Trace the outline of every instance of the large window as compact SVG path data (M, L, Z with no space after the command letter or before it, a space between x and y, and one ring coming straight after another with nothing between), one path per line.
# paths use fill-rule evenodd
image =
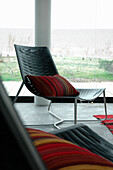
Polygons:
M112 8L113 4L113 0L53 0L52 3L52 53L60 73L72 81L77 83L80 82L78 85L83 85L83 83L87 83L87 86L95 85L100 87L101 86L105 87L110 90L109 96L112 95L111 83L113 83L113 24L112 20L113 12Z
M14 47L14 43L18 44L27 45L33 45L33 38L34 16L34 1L32 0L21 0L17 1L13 0L8 1L6 0L2 0L0 4L1 7L0 12L0 73L2 77L3 81L19 81L21 80L21 76L20 75L15 52Z
M75 81L78 86L83 85L83 87L85 82L89 86L102 86L107 88L109 92L109 96L112 95L113 69L113 25L112 20L113 12L112 8L113 4L113 0L51 0L52 4L52 11L51 15L52 19L51 51L55 61L60 74L68 78L73 84ZM34 43L33 37L34 21L34 0L18 0L20 1L11 0L9 1L5 0L0 3L1 10L0 11L0 74L4 82L13 81L19 82L21 79L14 48L14 43L18 44L27 45L33 45ZM8 86L8 88L12 86ZM17 89L15 93L16 95Z
M4 0L0 2L0 74L2 78L4 84L8 93L12 96L16 95L17 92L21 82L21 77L18 65L15 51L14 46L14 44L29 45L33 45L34 43L34 39L33 41L34 35L33 36L34 24L34 0L19 0L17 1L13 0L7 1L9 0ZM21 94L21 95L25 95L24 94L25 89Z

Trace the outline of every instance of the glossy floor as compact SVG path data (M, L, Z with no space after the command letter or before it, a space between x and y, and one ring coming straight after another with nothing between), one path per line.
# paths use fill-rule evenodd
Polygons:
M51 115L50 114L48 111L47 106L40 106L36 104L32 103L16 103L15 106L16 110L17 110L20 117L23 122L23 124L32 128L43 129L41 130L49 131L56 130L52 125L53 123L59 121ZM104 114L104 107L103 103L78 103L78 123L82 123L87 125L101 136L110 142L113 143L113 136L110 131L109 131L105 125L101 125L101 122L96 120L93 116L94 115L100 114ZM59 116L64 119L73 119L73 103L53 103L51 108L52 112L53 112ZM112 103L108 103L110 104L107 104L107 108L108 114L113 114L113 105ZM73 124L72 120L71 122L65 122L58 126L61 128L69 126Z

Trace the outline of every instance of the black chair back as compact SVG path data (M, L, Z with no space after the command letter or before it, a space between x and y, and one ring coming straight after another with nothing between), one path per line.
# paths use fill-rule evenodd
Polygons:
M45 165L37 151L25 129L20 119L7 94L2 84L1 79L0 81L0 152L1 156L0 165L0 169L7 170L19 170L23 169L28 170L42 170L46 169Z
M47 76L52 76L56 74L58 74L57 68L56 67L49 50L47 47L32 47L17 45L15 44L14 46L15 48L18 61L22 78L23 78L24 83L25 85L25 76L28 75Z

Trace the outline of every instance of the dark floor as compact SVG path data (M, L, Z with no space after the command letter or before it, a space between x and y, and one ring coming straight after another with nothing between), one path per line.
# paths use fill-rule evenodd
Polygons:
M35 128L41 129L47 131L56 130L56 128L54 128L52 124L55 122L59 121L51 115L50 114L47 109L49 107L45 106L39 106L33 103L16 103L15 106L16 110L17 108L18 113L22 120L24 125L29 126ZM113 143L113 136L109 130L103 125L101 125L101 122L93 117L93 115L102 114L104 114L104 107L103 103L78 103L78 123L83 123L87 125L101 136L106 139L110 142ZM64 119L73 119L73 103L53 103L51 108L52 112L53 112L59 116ZM113 114L113 104L109 103L107 106L108 114ZM69 126L73 124L73 121L69 122L65 122L58 126L61 128ZM42 123L43 125L43 126L41 125Z

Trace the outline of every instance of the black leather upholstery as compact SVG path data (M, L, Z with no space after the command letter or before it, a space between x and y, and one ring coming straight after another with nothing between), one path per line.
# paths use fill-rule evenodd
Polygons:
M46 76L52 76L56 74L58 74L58 72L51 55L47 47L31 47L16 45L14 45L15 47L17 57L21 73L22 77L24 81L25 84L25 76L28 75Z
M109 160L113 162L113 145L106 140L101 137L87 126L83 124L79 124L72 126L55 131L50 132L64 139L69 141L82 147L86 148L92 152L102 156Z
M33 144L22 123L20 119L7 94L4 87L3 86L1 80L0 81L0 152L1 156L0 161L0 169L3 170L44 170L46 169L45 165Z

